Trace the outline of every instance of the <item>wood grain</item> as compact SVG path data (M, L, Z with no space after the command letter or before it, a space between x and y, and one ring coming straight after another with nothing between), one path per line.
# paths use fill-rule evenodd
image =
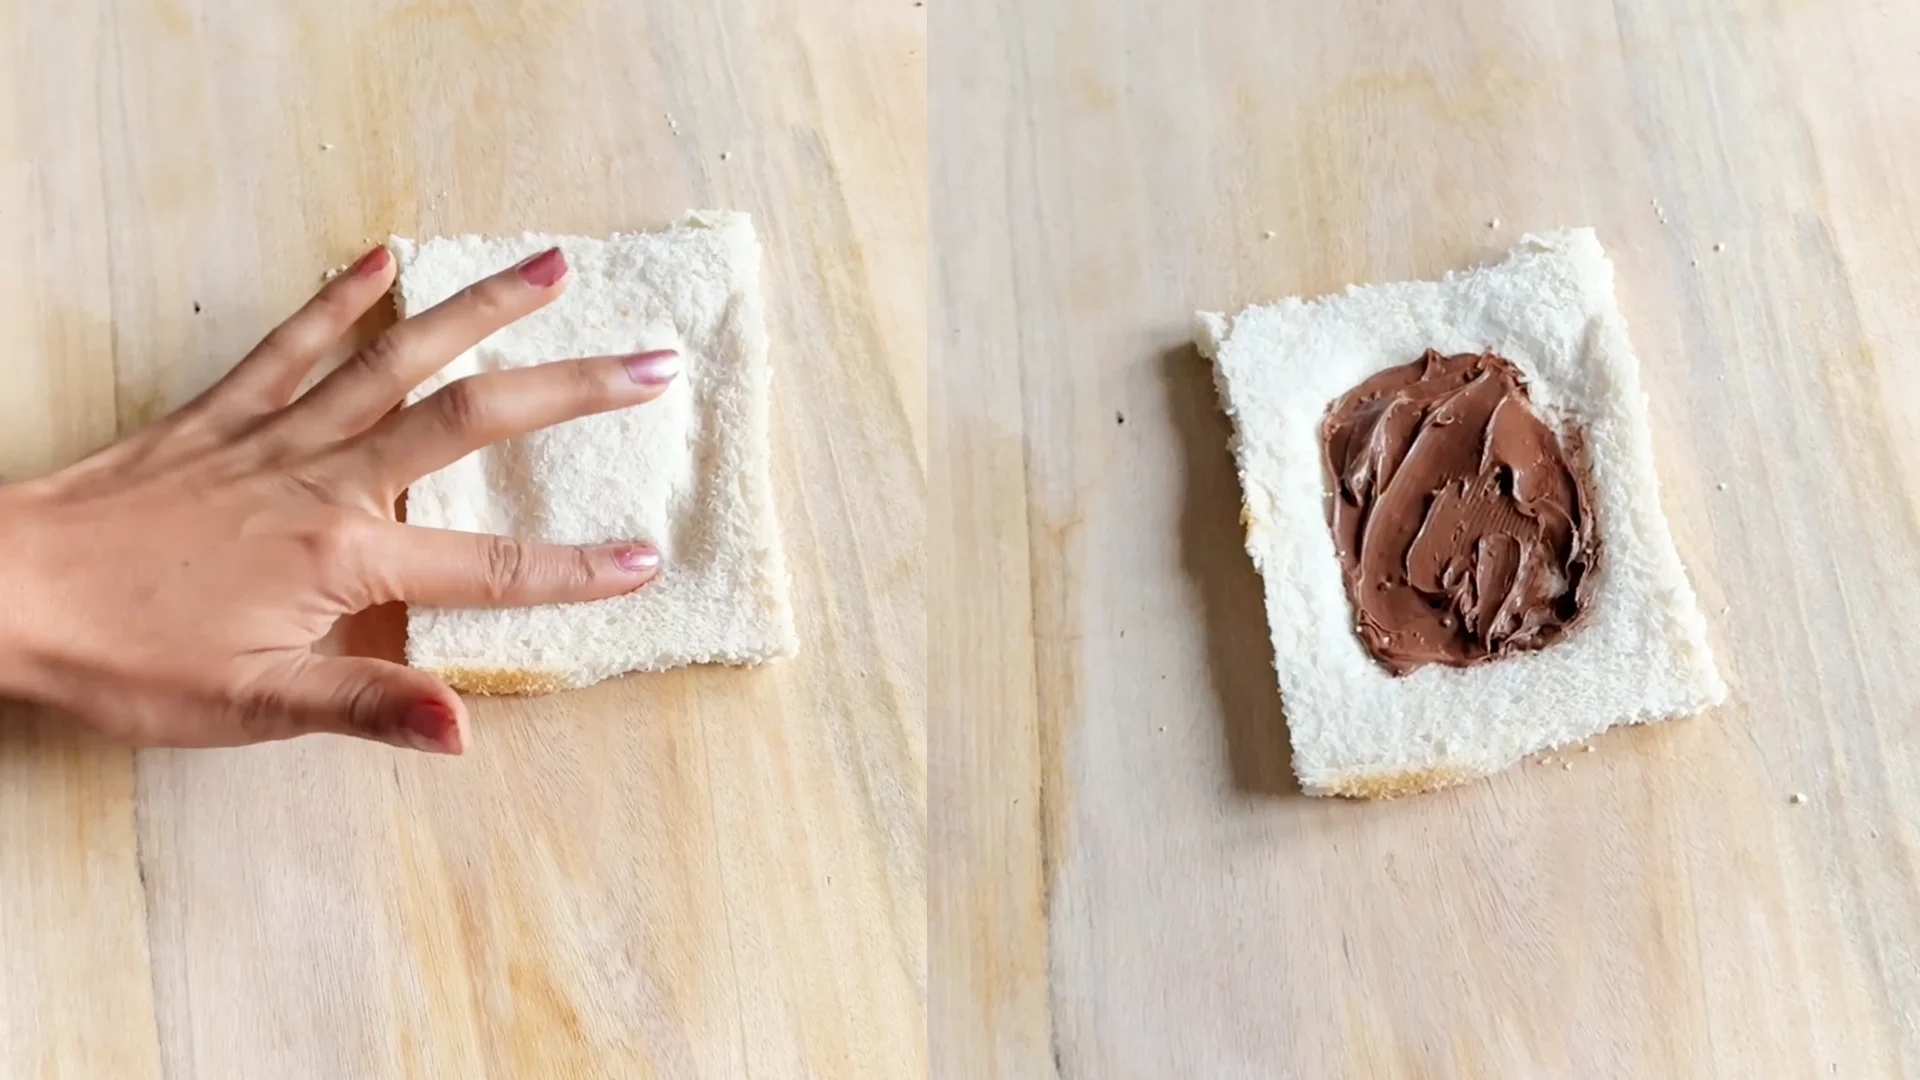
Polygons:
M934 700L932 1052L937 1075L1031 1077L1899 1076L1920 1074L1919 630L1909 612L1920 587L1919 333L1920 12L1872 0L1495 3L1034 2L942 7L932 30L934 325L932 409ZM1524 231L1593 224L1611 251L1649 394L1666 510L1709 617L1732 702L1698 719L1606 736L1571 769L1530 767L1447 793L1372 805L1305 799L1293 786L1256 578L1240 546L1237 488L1208 372L1186 343L1191 312L1437 273L1495 255Z
M381 236L532 229L594 233L659 225L698 205L749 210L762 230L776 367L775 480L800 617L803 657L763 671L702 670L615 682L583 693L476 706L476 746L461 760L432 760L324 738L244 751L125 753L14 710L0 720L0 1066L6 1075L201 1078L254 1076L897 1077L926 1070L925 183L925 12L890 3L351 0L324 5L261 5L222 0L0 5L0 245L0 475L43 472L165 412L208 384L337 266Z

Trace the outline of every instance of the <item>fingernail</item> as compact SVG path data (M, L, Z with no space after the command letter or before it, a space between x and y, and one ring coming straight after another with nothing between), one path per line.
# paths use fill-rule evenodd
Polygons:
M673 350L656 350L626 357L622 363L632 382L644 385L655 386L670 382L679 372L681 367L679 354Z
M528 284L538 288L550 287L561 279L566 273L568 268L564 255L558 247L553 247L523 260L516 268L521 279Z
M456 717L446 705L436 701L422 701L411 706L405 715L400 735L407 745L414 749L431 753L458 754L462 752L461 740Z
M356 276L371 276L385 269L390 258L390 254L385 246L376 246L361 256L350 268L350 273Z
M661 561L659 553L648 545L628 545L616 549L614 553L614 562L624 570L636 573L645 573L657 569Z

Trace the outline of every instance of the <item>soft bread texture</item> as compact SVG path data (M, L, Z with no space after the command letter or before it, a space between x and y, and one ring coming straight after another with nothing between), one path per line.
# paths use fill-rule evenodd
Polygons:
M488 337L414 391L413 401L460 377L571 358L673 346L682 354L682 372L663 397L642 406L579 419L484 449L412 485L406 500L411 524L567 543L644 539L662 551L662 571L652 583L629 595L596 603L495 610L411 608L407 658L464 691L488 694L542 693L584 686L619 674L710 662L752 664L795 652L796 640L770 479L768 346L759 283L760 250L749 217L735 212L691 213L667 231L594 238L530 234L509 238L392 239L400 314L414 315L480 278L551 246L562 247L570 268L567 288L554 303Z
M1502 262L1432 281L1350 288L1342 295L1251 308L1235 317L1203 313L1196 317L1196 344L1212 362L1225 409L1233 420L1247 547L1264 581L1266 608L1298 777L1307 793L1372 798L1400 796L1457 784L1506 768L1529 754L1586 739L1613 726L1683 716L1717 704L1727 696L1707 642L1707 627L1671 539L1658 494L1645 396L1614 290L1613 269L1591 229L1526 237ZM1320 424L1332 400L1384 368L1409 362L1430 347L1449 354L1490 349L1516 364L1537 409L1562 436L1578 427L1593 490L1602 558L1595 594L1584 621L1559 643L1464 670L1433 664L1396 678L1368 655L1357 635L1326 516Z

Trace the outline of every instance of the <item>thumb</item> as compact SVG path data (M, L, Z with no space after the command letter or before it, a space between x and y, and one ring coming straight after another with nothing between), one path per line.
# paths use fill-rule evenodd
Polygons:
M345 734L426 752L461 754L466 744L465 711L458 695L433 675L395 663L371 658L316 656L302 664L282 689L282 705L300 733L325 732Z

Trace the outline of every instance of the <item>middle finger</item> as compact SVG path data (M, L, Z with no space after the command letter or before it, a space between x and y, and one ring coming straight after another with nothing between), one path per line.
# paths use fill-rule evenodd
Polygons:
M487 445L582 416L649 402L663 394L680 369L679 354L671 349L629 355L561 361L467 377L446 385L420 402L391 414L340 448L346 472L363 477L373 474L381 485L396 490Z

